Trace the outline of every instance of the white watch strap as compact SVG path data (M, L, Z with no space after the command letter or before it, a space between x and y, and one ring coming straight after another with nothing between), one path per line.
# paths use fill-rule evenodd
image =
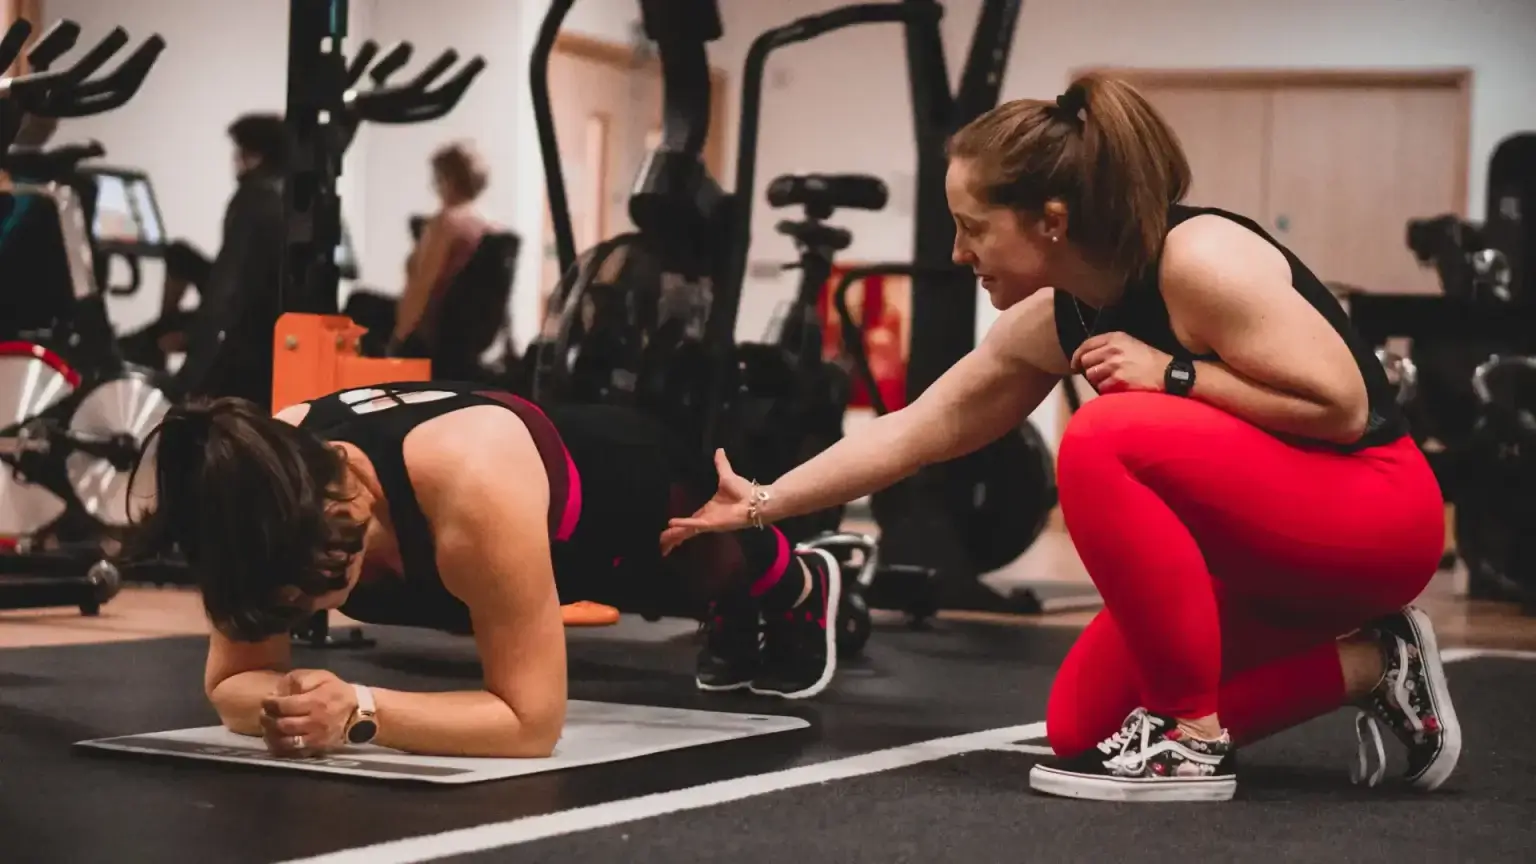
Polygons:
M361 716L373 716L376 712L375 703L371 689L363 685L353 684L357 698L358 714Z

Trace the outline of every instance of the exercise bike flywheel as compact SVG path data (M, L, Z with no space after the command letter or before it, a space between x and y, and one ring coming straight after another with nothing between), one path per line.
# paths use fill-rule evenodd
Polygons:
M29 442L21 428L26 423L74 393L78 377L61 358L31 342L0 341L0 429L11 429L0 438L0 511L0 540L30 537L55 522L67 510L67 502L38 483L30 481L20 473L21 451Z
M152 501L152 472L141 472L133 493L133 506L130 510L129 482L148 435L160 422L172 403L165 393L153 383L149 373L130 367L118 377L95 383L83 397L69 419L69 432L78 436L131 442L134 460L110 459L82 451L73 452L66 458L66 470L70 483L84 510L107 527L125 527Z

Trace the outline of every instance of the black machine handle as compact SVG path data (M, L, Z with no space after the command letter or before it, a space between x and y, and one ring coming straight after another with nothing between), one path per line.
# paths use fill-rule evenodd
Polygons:
M103 279L103 284L107 293L113 296L132 296L138 293L142 285L142 272L139 261L139 256L131 255L117 254L116 257L127 265L129 272L129 277L127 282L123 284L113 284Z
M6 157L7 170L16 177L39 182L53 181L68 175L83 161L104 156L106 151L100 142L92 141L86 144L67 145L45 150L12 150Z
M9 79L7 91L27 113L54 118L72 118L104 113L121 107L136 94L166 46L165 40L158 35L151 36L111 74L93 81L88 79L129 42L129 35L119 26L67 70L50 71L49 68L62 52L56 50L59 46L74 43L71 33L78 34L78 27L69 22L61 22L27 57L38 72Z
M13 78L13 88L24 81L29 88L40 88L57 84L79 84L102 67L130 41L127 31L120 26L115 28L72 66L59 72L50 73L51 67L64 52L55 50L57 45L40 45L27 55L29 64L37 73ZM70 39L71 47L76 39ZM50 50L37 50L45 47Z
M574 232L563 168L559 157L558 140L551 103L549 84L550 57L565 18L576 0L551 0L548 12L542 22L530 61L529 72L530 87L546 183L546 193L559 272L568 274L576 264Z
M852 234L846 229L813 221L804 221L782 220L775 226L778 233L790 237L803 247L820 250L842 251L852 244ZM801 266L797 264L785 267Z
M74 48L82 31L78 24L67 19L59 21L45 32L28 54L28 62L35 69L45 70L66 53Z
M9 26L4 37L0 41L0 68L9 68L21 54L25 47L26 42L31 35L33 28L30 22L24 19L18 19Z
M888 190L884 181L877 177L857 174L811 175L784 175L774 179L769 185L766 196L770 206L776 208L804 206L813 218L826 219L837 208L879 211L888 204Z
M83 83L69 91L49 95L48 111L55 117L70 118L89 116L108 112L121 107L136 96L166 46L165 40L157 34L147 40L110 75L96 81Z
M374 83L376 87L383 87L389 77L404 67L410 60L414 52L414 47L411 42L402 41L396 43L385 55L369 72L369 77Z
M397 125L425 122L440 118L453 110L474 80L487 66L482 57L474 57L457 73L436 89L428 89L434 82L458 62L458 53L450 48L442 53L407 84L392 87L382 86L370 91L349 93L349 105L358 119L382 124ZM389 63L396 52L392 52L379 66ZM377 83L380 79L376 66L373 78Z
M734 194L745 203L754 189L764 76L769 54L782 47L810 40L833 31L863 24L886 23L935 27L942 17L942 7L929 3L886 2L850 5L821 14L806 17L760 34L749 49L743 75ZM732 343L750 246L751 218L744 203L732 221L726 272L715 296L707 340L716 352L722 352Z
M877 415L888 414L889 410L879 390L869 363L863 326L854 319L849 309L847 296L852 285L872 276L901 275L910 276L947 274L955 271L954 267L924 267L908 263L886 263L851 269L843 274L834 293L833 300L839 319L843 345L859 378L866 387L872 407Z
M364 41L359 47L347 68L346 77L346 89L350 90L356 86L364 74L377 57L380 47L376 41L370 39Z

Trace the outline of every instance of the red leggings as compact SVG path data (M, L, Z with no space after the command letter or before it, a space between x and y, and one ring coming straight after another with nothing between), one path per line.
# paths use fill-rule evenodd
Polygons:
M1047 711L1048 738L1058 755L1077 755L1113 733L1137 706L1184 719L1216 714L1238 743L1253 741L1340 707L1345 692L1335 639L1413 601L1434 574L1444 543L1443 500L1436 480L1416 445L1409 439L1348 454L1286 442L1204 402L1161 394L1119 393L1091 400L1073 417L1061 441L1058 462L1060 502L1068 531L1106 606L1073 646L1054 683Z

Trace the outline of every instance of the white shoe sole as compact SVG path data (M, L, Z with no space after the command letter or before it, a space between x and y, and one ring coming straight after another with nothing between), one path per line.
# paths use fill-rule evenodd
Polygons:
M1055 796L1087 800L1134 803L1189 802L1215 802L1232 800L1236 789L1236 778L1232 776L1208 778L1158 778L1154 779L1094 777L1079 775L1036 764L1029 775L1030 788L1038 792Z
M1435 632L1427 614L1411 605L1403 611L1417 638L1421 661L1429 682L1431 708L1441 728L1442 742L1440 750L1419 775L1411 779L1412 787L1426 791L1436 790L1451 776L1457 766L1462 747L1462 732L1449 691Z
M837 617L841 599L842 577L840 566L832 554L823 549L802 546L796 549L796 553L812 553L821 556L827 565L827 598L825 626L827 661L820 677L810 686L797 691L787 693L760 689L755 686L749 688L753 694L794 700L814 697L824 691L835 675L837 664Z
M698 690L706 692L729 692L747 689L750 687L750 681L745 681L729 685L708 685L701 682L696 679L695 683Z

